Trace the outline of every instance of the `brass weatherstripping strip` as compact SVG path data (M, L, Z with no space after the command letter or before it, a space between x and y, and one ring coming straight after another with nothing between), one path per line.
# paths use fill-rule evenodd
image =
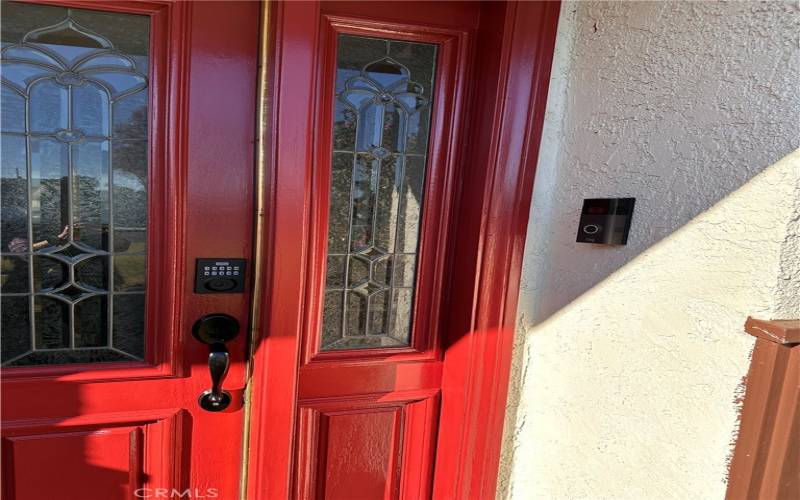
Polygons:
M242 444L243 448L241 465L239 495L240 500L247 500L252 384L253 360L259 340L259 321L263 291L262 273L264 268L263 253L265 241L265 198L267 174L267 145L264 139L268 132L268 102L267 97L269 89L268 61L269 37L271 28L270 17L271 2L266 0L261 3L258 64L257 113L256 134L255 197L255 226L251 288L250 329L250 341L246 366Z

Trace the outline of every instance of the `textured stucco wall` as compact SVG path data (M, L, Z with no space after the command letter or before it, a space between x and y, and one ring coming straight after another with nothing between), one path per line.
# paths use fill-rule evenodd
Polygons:
M796 2L565 2L562 8L544 135L535 186L524 268L502 467L497 496L516 498L724 498L728 460L737 428L738 398L753 342L741 329L746 315L781 318L800 317L800 152L792 153L800 144L800 8ZM638 198L628 246L608 248L574 243L582 198L631 195Z

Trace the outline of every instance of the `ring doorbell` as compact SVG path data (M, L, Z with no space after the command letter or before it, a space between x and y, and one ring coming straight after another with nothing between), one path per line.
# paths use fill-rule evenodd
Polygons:
M631 222L635 198L600 198L584 200L576 242L612 245L626 245Z

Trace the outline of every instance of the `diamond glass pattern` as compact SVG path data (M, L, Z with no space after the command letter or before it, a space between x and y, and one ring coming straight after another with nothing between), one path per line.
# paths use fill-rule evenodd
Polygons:
M337 267L327 272L321 351L385 347L402 347L410 345L413 296L416 279L416 264L428 147L432 94L437 45L340 34L338 38L335 106L327 265Z
M2 214L2 366L10 366L143 360L144 356L144 304L147 144L149 47L150 19L146 16L3 1L2 32L2 135L3 145L1 210ZM121 287L116 284L142 283L137 287Z

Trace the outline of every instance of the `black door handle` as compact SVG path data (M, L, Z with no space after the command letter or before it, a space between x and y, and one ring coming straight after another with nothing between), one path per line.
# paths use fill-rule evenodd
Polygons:
M225 410L231 404L231 394L223 390L222 386L230 366L230 354L224 343L237 335L239 331L239 323L234 317L225 314L217 313L204 316L197 320L193 328L193 334L196 339L209 345L208 365L211 378L212 387L202 393L199 399L199 403L202 408L208 411L216 412Z
M231 395L226 391L222 390L222 385L227 374L230 364L230 354L224 344L220 343L211 344L208 360L208 364L211 377L212 385L211 389L204 391L201 395L199 401L201 407L209 411L221 411L228 407L231 401Z

